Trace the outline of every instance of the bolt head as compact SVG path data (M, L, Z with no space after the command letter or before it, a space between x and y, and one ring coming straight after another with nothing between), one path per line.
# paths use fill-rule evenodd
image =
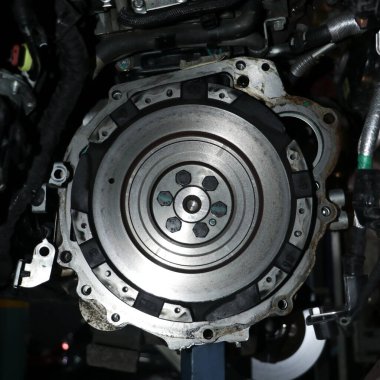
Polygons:
M220 201L218 201L211 206L211 213L217 217L219 218L225 216L227 213L227 205Z
M324 206L323 208L322 206L321 212L324 217L326 217L330 216L331 212L330 208L326 206Z
M171 193L168 191L162 191L158 194L157 199L158 203L162 206L169 206L171 205L173 201L173 197Z
M213 176L206 176L202 182L202 184L203 188L207 191L215 191L219 184L217 179Z
M117 90L113 92L112 93L112 98L115 100L120 100L122 98L122 94L121 91Z
M240 60L241 61L236 62L236 68L239 70L244 70L246 67L246 63L244 61Z
M204 238L208 235L209 231L209 229L206 223L200 222L197 222L193 228L193 231L194 235L198 238Z
M63 251L60 256L61 261L64 263L68 263L72 260L72 256L71 252L67 251Z
M177 232L181 230L182 224L181 220L176 217L170 217L172 218L168 218L166 222L166 227L169 232L173 233Z
M139 8L140 8L144 7L145 3L145 1L143 0L134 0L133 3L134 7Z
M126 58L121 60L116 63L116 67L118 71L124 72L129 70L131 66L131 60L128 58Z
M294 150L292 150L289 152L289 156L290 160L295 161L293 160L298 160L300 156L298 152Z
M182 186L186 186L190 184L191 182L191 174L185 170L180 170L176 175L175 180L176 178L176 183Z

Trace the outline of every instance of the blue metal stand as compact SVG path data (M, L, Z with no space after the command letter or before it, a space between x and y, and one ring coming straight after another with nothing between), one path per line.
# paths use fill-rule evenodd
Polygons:
M181 356L181 380L225 380L225 343L218 343L216 344L210 344L199 346L195 346L190 349L182 351Z
M0 380L24 380L26 363L26 344L28 313L28 305L22 301L0 299Z

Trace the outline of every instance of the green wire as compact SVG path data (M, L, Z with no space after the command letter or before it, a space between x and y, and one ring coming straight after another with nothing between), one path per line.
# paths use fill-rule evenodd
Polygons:
M372 169L372 157L367 155L359 154L358 157L358 168L359 170L368 169Z

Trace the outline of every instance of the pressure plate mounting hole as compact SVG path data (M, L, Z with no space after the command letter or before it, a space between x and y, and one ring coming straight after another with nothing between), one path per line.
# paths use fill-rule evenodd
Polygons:
M208 340L212 339L214 335L213 331L210 329L205 329L203 332L203 337Z
M50 252L49 248L44 246L40 248L39 251L40 255L44 257L48 256Z

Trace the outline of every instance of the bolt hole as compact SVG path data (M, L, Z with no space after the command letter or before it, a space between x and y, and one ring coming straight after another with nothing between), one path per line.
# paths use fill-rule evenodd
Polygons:
M90 286L86 285L84 285L83 287L82 285L81 291L83 295L87 296L91 294L92 290Z
M54 179L59 180L60 180L64 177L64 173L62 169L56 169L53 174Z
M86 229L87 228L87 224L85 223L81 223L81 227L82 229Z
M111 271L107 270L105 273L106 278L107 277L110 277L111 275Z
M272 282L272 278L268 276L267 278L266 276L266 281L267 283L271 283Z
M181 311L182 310L178 307L174 309L174 312L177 314L179 314Z
M214 226L218 223L217 222L216 220L212 218L212 219L209 220L209 224L210 226Z
M113 314L112 314L111 318L113 322L118 322L120 321L120 317L119 314L115 313Z
M270 65L267 63L263 63L261 67L263 71L268 71L270 69Z
M238 87L244 88L248 87L250 82L248 77L244 75L242 75L237 79L237 83Z
M150 104L151 102L151 98L146 98L145 101L146 104Z
M190 195L186 197L183 202L183 207L186 212L192 214L196 213L200 210L202 206L202 202L201 201L197 196Z
M64 263L68 263L72 260L72 256L71 252L67 251L63 251L60 256L61 261Z
M323 118L324 122L327 124L333 124L335 121L335 116L331 113L326 113Z
M122 289L123 292L126 293L127 293L129 289L128 288L127 286L124 286Z
M348 325L349 323L349 319L345 317L343 317L340 319L340 323L343 325Z
M243 61L238 61L236 64L236 68L239 70L244 70L246 67L246 63Z
M108 136L108 132L105 130L104 129L101 133L101 134L103 137L107 137Z
M302 232L297 230L297 231L294 232L294 236L296 237L300 237L302 234Z
M173 91L170 89L168 89L166 93L167 97L172 97L173 95Z
M115 180L114 178L109 178L108 182L111 184L114 184Z
M322 216L327 217L329 217L331 214L331 209L329 207L325 206L323 206L321 210L321 212Z
M212 330L210 329L206 329L203 331L203 335L204 339L205 339L209 340L213 338L214 334Z
M296 159L296 155L294 153L290 155L290 158L292 161Z
M304 214L305 213L305 209L303 208L301 208L298 210L300 214Z
M44 257L48 256L50 252L49 248L44 246L39 249L39 254Z
M224 99L225 97L225 95L222 91L219 95L220 100L221 99Z
M279 301L278 302L278 308L281 310L286 310L288 306L288 302L284 299L283 299Z

